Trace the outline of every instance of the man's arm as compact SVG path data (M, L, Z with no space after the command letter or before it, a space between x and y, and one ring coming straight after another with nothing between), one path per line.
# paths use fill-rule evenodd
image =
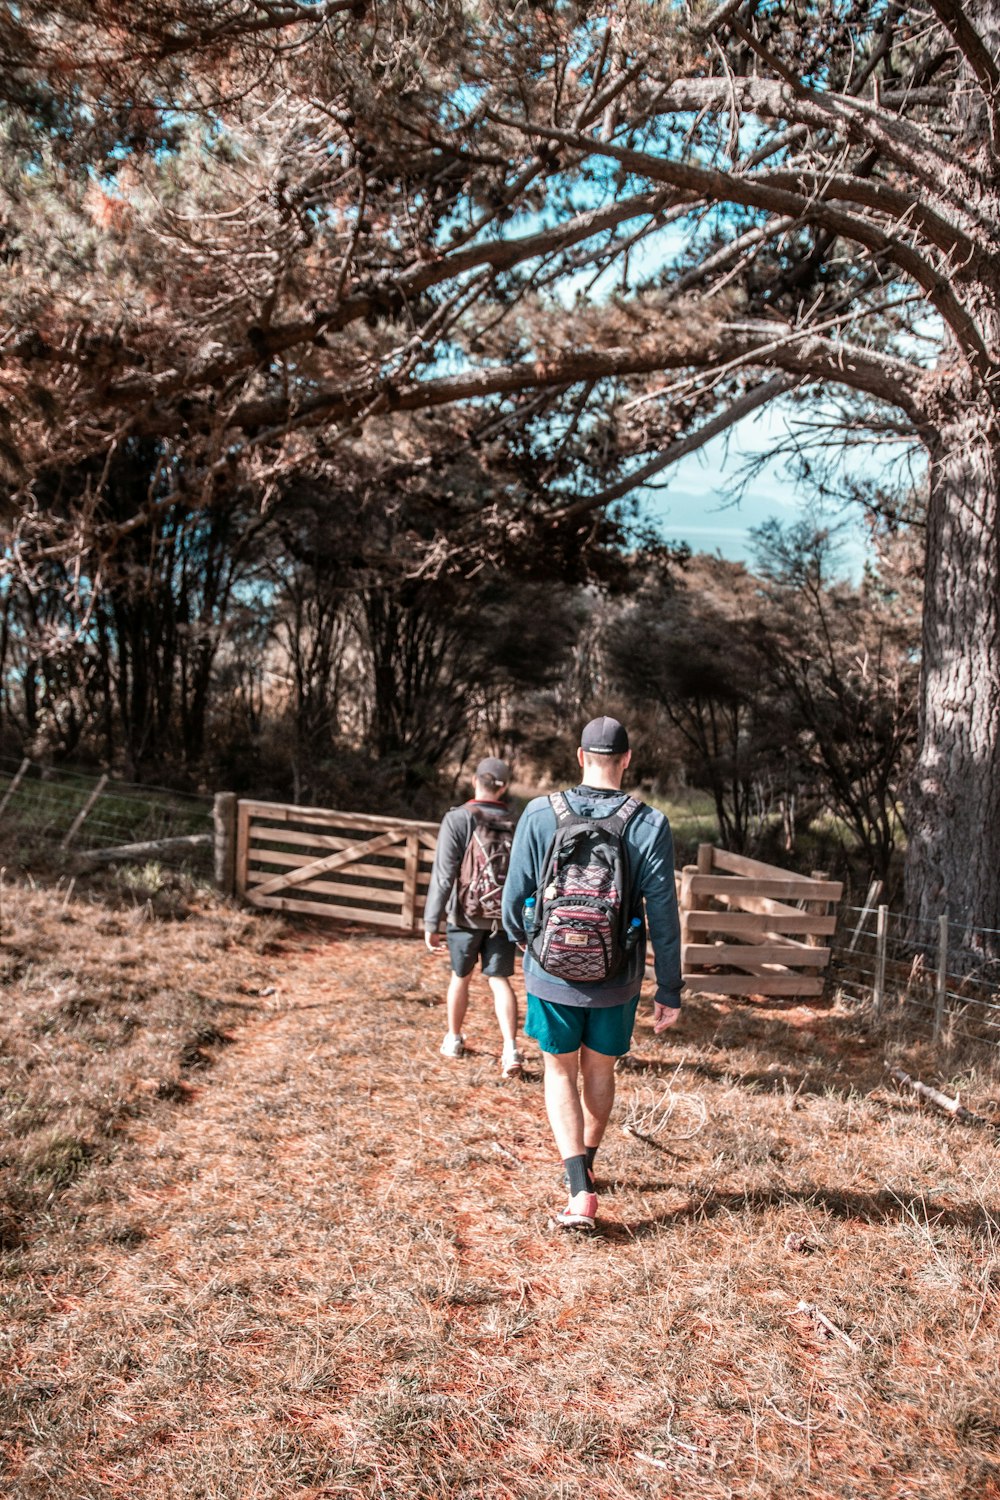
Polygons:
M526 940L523 918L524 901L535 894L540 866L537 853L537 818L526 811L521 817L515 830L507 875L504 883L502 905L502 920L505 932L512 940L523 946Z
M467 842L466 820L462 815L463 809L452 809L443 819L439 830L423 918L425 934L436 934L446 910L461 864ZM428 936L428 946L438 946L430 943Z
M641 888L645 903L647 924L653 949L657 987L654 998L654 1031L662 1031L676 1022L680 1011L681 970L680 922L676 891L672 834L665 816L657 825L641 873Z

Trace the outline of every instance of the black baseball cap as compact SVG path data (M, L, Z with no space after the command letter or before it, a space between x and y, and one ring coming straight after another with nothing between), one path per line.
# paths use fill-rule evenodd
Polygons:
M475 776L480 779L488 776L498 783L508 786L510 779L510 769L507 763L497 757L486 757L479 762L476 768Z
M621 755L629 750L629 737L623 725L613 717L604 716L591 720L583 730L580 742L581 748L589 754Z

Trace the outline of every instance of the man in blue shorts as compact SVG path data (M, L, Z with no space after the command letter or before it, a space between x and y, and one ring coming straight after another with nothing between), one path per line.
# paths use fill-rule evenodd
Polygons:
M592 1166L614 1104L616 1059L628 1052L645 968L644 914L653 946L655 963L654 1031L660 1033L678 1020L681 988L680 933L671 829L664 814L642 803L628 809L621 837L628 875L627 920L631 919L637 938L615 974L597 982L573 981L551 975L528 950L523 960L527 997L526 1034L536 1039L543 1053L546 1109L569 1185L569 1203L554 1219L559 1227L593 1229L597 1207ZM601 716L584 728L577 756L582 772L582 784L562 794L571 817L607 819L629 802L620 787L631 757L627 732L616 719ZM525 901L541 899L540 882L559 819L550 797L538 797L528 804L517 826L503 898L504 929L521 947L526 944Z
M505 798L511 771L503 760L487 756L476 766L473 800L450 810L441 822L423 918L427 948L437 950L443 941L438 930L442 917L447 915L446 937L452 969L447 996L448 1030L440 1049L444 1057L461 1058L466 1048L462 1027L468 1006L471 978L478 959L492 991L496 1016L502 1039L501 1071L504 1077L517 1077L522 1071L522 1059L516 1043L518 1021L516 999L510 980L515 968L515 947L504 931L499 918L470 915L463 908L460 874L465 856L479 819L498 821L508 830L514 822Z

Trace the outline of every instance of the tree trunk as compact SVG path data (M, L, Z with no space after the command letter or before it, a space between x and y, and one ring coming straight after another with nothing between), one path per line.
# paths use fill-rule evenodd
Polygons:
M987 930L969 940L976 950L1000 954L1000 550L1000 453L988 418L968 406L960 417L940 428L930 450L930 476L918 755L910 791L906 886L907 910L928 923L946 911L953 923ZM931 928L922 926L917 936L930 940Z

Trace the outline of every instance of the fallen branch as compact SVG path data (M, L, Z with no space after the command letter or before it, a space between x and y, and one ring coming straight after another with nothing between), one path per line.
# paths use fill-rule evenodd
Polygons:
M664 1461L636 1450L633 1455L635 1459L660 1469L667 1470L673 1467Z
M668 1155L678 1161L689 1162L690 1158L676 1152L653 1137L625 1123L621 1128L624 1135L641 1142L664 1154Z
M890 1076L896 1081L910 1088L922 1098L926 1099L956 1119L964 1123L984 1126L996 1130L996 1125L991 1121L971 1111L961 1104L959 1097L952 1098L938 1090L913 1078L902 1069L895 1068L890 1071Z
M77 857L80 861L93 864L138 858L155 858L161 855L212 845L212 834L196 834L145 841L81 852Z
M840 1340L857 1353L860 1347L849 1335L830 1320L816 1305L801 1301L796 1306L795 1312L808 1315L833 1336Z
M504 1146L494 1138L491 1143L492 1149L498 1154L518 1165L522 1165L521 1160L515 1153Z

